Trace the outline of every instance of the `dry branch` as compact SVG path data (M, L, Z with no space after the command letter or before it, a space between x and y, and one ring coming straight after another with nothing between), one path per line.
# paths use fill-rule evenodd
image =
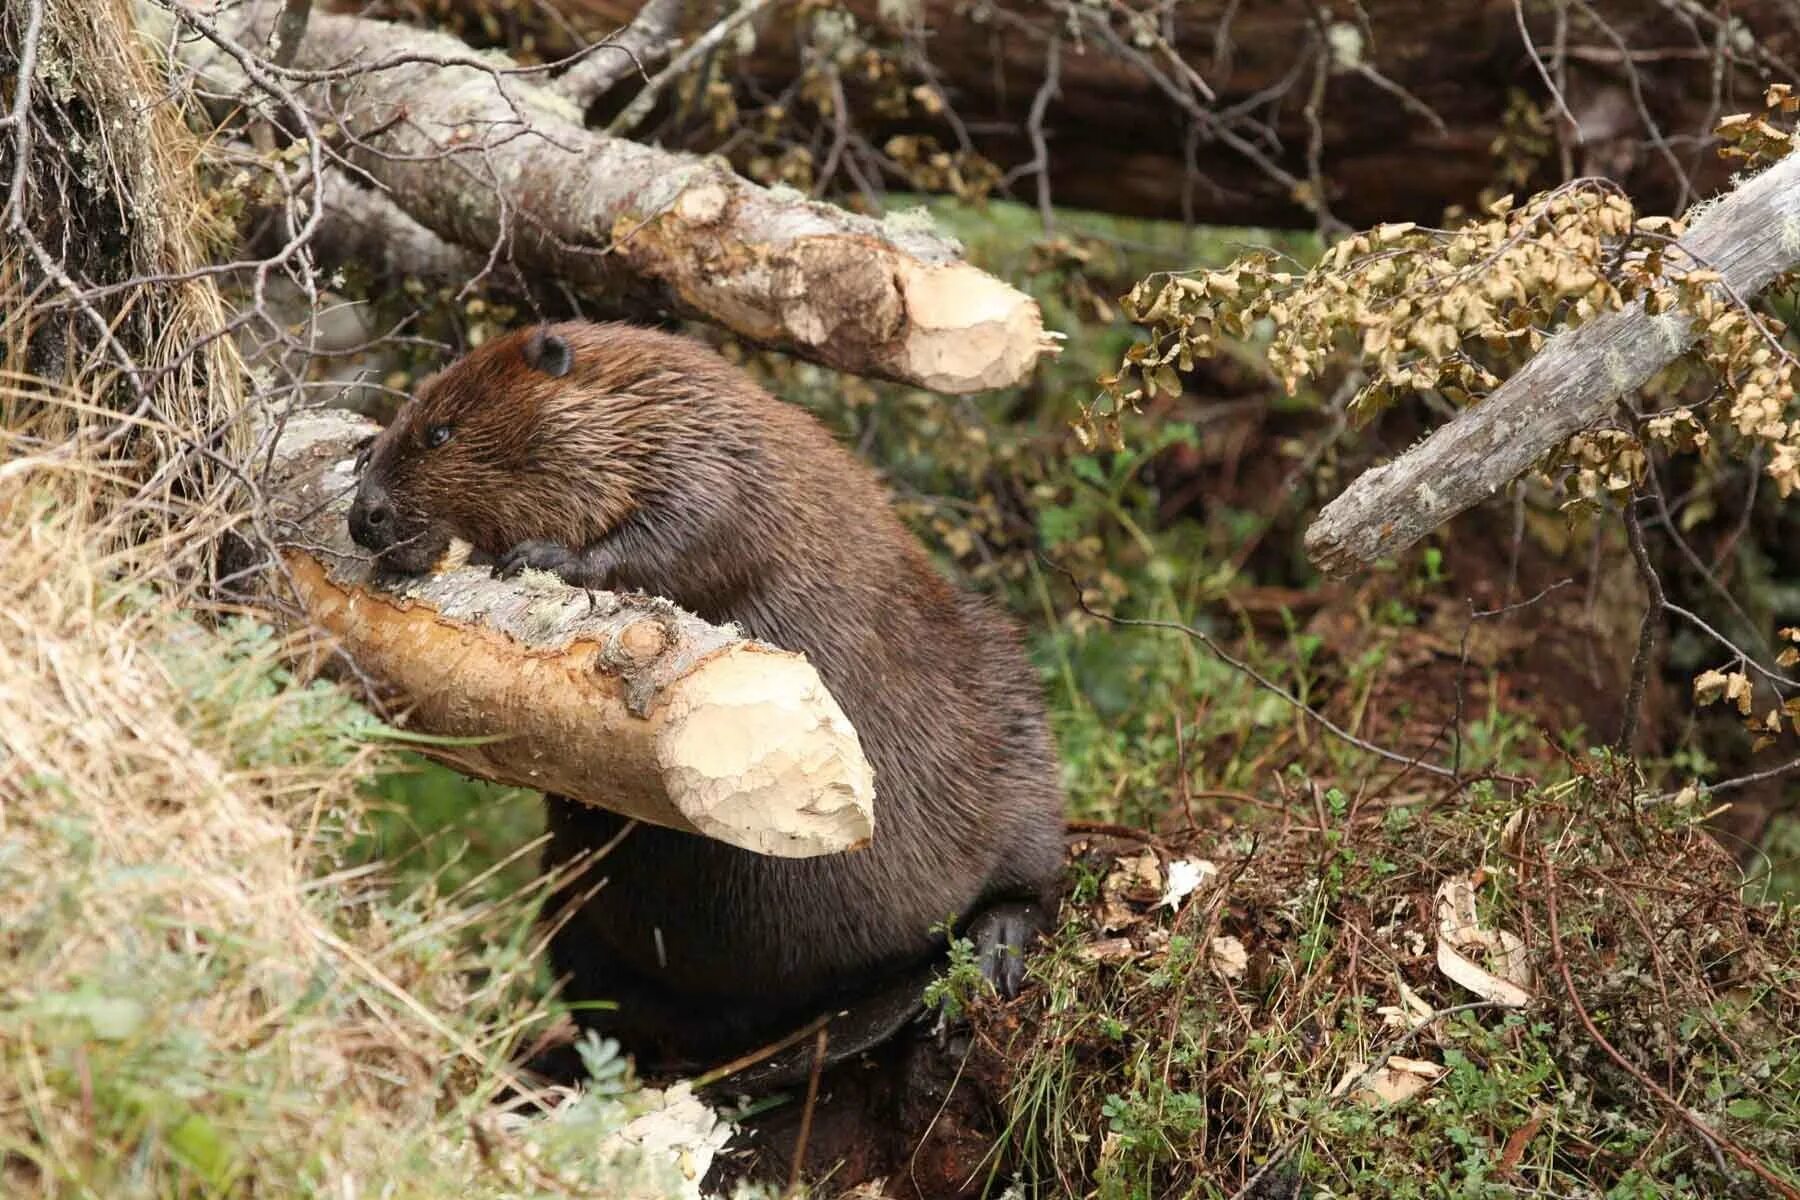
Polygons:
M1409 219L1436 225L1448 204L1472 205L1498 178L1493 146L1526 144L1509 122L1517 96L1548 112L1557 105L1521 36L1515 4L1385 0L1381 4L1330 5L1311 0L1183 0L1179 3L1087 3L1080 0L916 0L840 0L869 43L901 47L905 87L926 84L945 107L946 119L893 111L882 90L845 73L848 125L874 151L895 135L930 133L949 150L967 144L1012 177L1014 198L1029 202L1037 186L1035 130L1046 134L1049 189L1058 206L1211 224L1313 227L1317 219L1293 184L1312 181L1309 147L1316 131L1328 209L1352 227ZM1721 110L1749 107L1768 79L1792 79L1800 32L1790 0L1739 0L1728 6L1588 0L1522 5L1531 39L1583 129L1570 143L1577 173L1610 175L1648 212L1680 209L1682 188L1670 157L1704 194L1722 185L1726 172L1703 141ZM764 97L789 95L822 48L813 26L786 3L758 32L755 49L733 69L740 109L756 113ZM583 28L622 25L647 6L640 0L561 0L558 9ZM1524 194L1558 180L1557 148L1550 145L1538 176L1502 188ZM1031 111L1056 55L1060 85L1039 123ZM433 7L474 25L482 0L441 0ZM664 134L717 145L704 121L692 121ZM1309 104L1308 87L1322 70L1323 95ZM794 138L806 146L802 99ZM1664 137L1652 135L1645 116L1653 115Z
M1640 386L1694 342L1691 319L1676 311L1653 317L1640 301L1552 338L1530 362L1487 398L1462 413L1394 461L1365 472L1323 510L1306 534L1307 551L1322 570L1336 575L1406 549L1434 529L1518 478L1571 436L1609 417L1618 398ZM1742 301L1754 297L1778 275L1800 264L1800 155L1792 155L1720 199L1696 220L1671 255L1720 272L1719 293Z
M354 264L379 279L395 283L408 278L458 286L480 275L486 266L486 255L446 241L416 221L382 192L354 182L344 169L326 164L315 185L296 188L294 195L273 197L257 211L250 225L249 246L259 254L272 257L292 235L294 213L308 211L317 198L320 218L308 244L317 260L332 265ZM254 154L251 146L233 146L246 159Z
M786 349L833 367L957 394L1012 385L1026 378L1050 347L1035 301L958 258L956 245L930 232L878 221L752 184L719 163L589 132L574 106L497 54L476 55L454 36L350 16L314 14L293 65L305 75L291 88L321 124L336 123L350 143L344 154L416 221L448 241L486 253L496 248L524 273L556 277L600 293L635 289L679 312L718 324L756 343ZM177 52L212 91L254 96L239 61L216 44L221 37L240 47L262 45L271 7L265 3L221 17L216 27L183 9ZM167 33L168 14L142 1L137 8L146 26Z
M573 103L584 106L591 104L631 75L659 65L671 52L685 0L648 0L630 21L555 80L551 89Z
M396 591L372 579L369 558L348 539L345 517L354 485L355 450L377 427L345 412L313 411L294 415L280 428L268 489L285 571L309 624L327 633L379 698L406 710L408 728L445 737L493 739L478 745L426 746L424 751L474 776L561 794L656 824L701 834L763 854L802 858L854 848L872 835L872 775L852 726L804 657L745 640L732 629L709 625L657 598L584 592L536 572L517 582L501 582L469 565L408 581Z

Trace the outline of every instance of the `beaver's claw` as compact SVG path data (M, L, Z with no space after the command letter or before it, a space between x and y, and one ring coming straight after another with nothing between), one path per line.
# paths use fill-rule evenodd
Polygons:
M979 966L983 975L1005 1000L1015 997L1023 985L1025 976L1024 953L1032 941L1044 927L1043 914L1037 905L1012 902L997 904L981 912L969 925L965 935L974 945Z
M535 539L521 542L499 557L491 569L494 578L507 579L514 578L527 568L545 571L557 575L565 581L578 586L583 566L581 558L566 546L552 541Z

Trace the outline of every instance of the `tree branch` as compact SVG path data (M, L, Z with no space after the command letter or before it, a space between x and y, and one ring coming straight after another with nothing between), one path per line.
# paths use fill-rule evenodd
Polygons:
M661 92L669 83L683 74L744 25L753 20L771 0L742 0L740 6L730 15L699 36L663 70L648 81L645 86L611 122L605 131L612 136L627 135L648 116Z
M1695 336L1690 319L1677 312L1652 317L1640 301L1558 335L1492 395L1463 412L1392 462L1365 472L1323 510L1306 534L1306 549L1323 572L1336 575L1402 551L1439 526L1512 482L1571 436L1605 419L1618 397L1637 388L1690 346ZM1727 194L1701 216L1671 250L1720 273L1719 292L1742 301L1754 296L1780 274L1800 264L1800 154L1794 154Z
M855 730L804 657L743 639L732 629L711 626L657 598L580 591L538 572L508 583L467 565L408 580L395 591L373 578L368 556L349 540L345 516L353 493L355 452L378 427L344 412L317 410L292 414L278 429L266 493L282 562L267 580L272 594L291 593L299 606L284 613L290 624L322 630L354 666L351 682L374 690L371 700L406 712L406 727L432 736L480 740L473 744L422 744L421 751L477 777L561 794L648 822L703 835L759 853L798 858L854 849L872 836L873 780ZM332 657L322 646L311 658L314 669L329 669Z
M317 181L322 207L321 219L311 245L321 263L339 265L356 262L384 279L414 278L447 283L461 283L479 275L484 267L484 255L446 241L411 217L382 192L356 184L339 168L327 166Z
M552 91L584 109L636 72L642 74L646 68L667 58L672 49L686 0L648 0L635 17L549 85Z
M1019 384L1052 346L1035 301L956 257L961 248L933 233L893 221L882 222L752 184L717 163L587 131L574 107L497 54L477 57L455 37L356 17L314 14L291 71L264 65L349 143L345 154L415 220L449 242L505 256L525 274L554 276L601 294L634 289L683 314L713 322L756 344L784 349L835 368L954 394ZM252 6L219 19L208 39L182 40L177 51L209 88L231 95L249 91L237 56L213 44L255 45L269 14ZM167 24L165 10L139 0L140 19ZM181 7L178 19L193 28L207 27L206 20Z

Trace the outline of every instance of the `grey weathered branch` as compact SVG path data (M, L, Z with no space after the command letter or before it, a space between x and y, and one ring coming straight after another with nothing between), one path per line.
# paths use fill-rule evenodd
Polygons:
M477 777L558 793L659 825L705 835L758 853L801 858L856 848L873 833L873 777L854 729L805 657L743 639L732 629L712 626L660 599L581 591L535 571L519 581L495 581L486 569L450 565L394 588L373 578L369 557L349 540L346 524L358 444L378 430L372 423L337 410L296 413L279 427L266 492L283 568L268 584L298 601L297 622L321 631L355 668L346 675L400 711L411 730L479 743L424 745L421 750Z
M382 192L356 184L337 168L327 167L318 181L323 194L322 218L313 243L323 261L360 264L379 275L390 278L411 277L442 282L463 282L481 273L485 256L462 246L450 243L419 223Z
M447 34L349 16L315 14L295 55L293 90L320 119L346 129L349 157L416 221L448 241L486 253L498 245L516 268L601 292L635 289L684 314L715 323L757 344L784 349L836 368L958 394L1011 385L1028 378L1040 356L1053 349L1035 301L960 259L955 243L906 222L881 222L748 182L720 163L590 132L575 107L495 53L479 56ZM266 0L210 21L178 7L186 32L173 45L210 90L236 95L249 93L239 61L217 44L260 45L271 14ZM167 30L169 12L139 0L140 19Z
M663 70L653 77L607 127L607 134L618 136L630 133L649 115L662 91L674 80L715 51L720 44L758 16L772 0L742 0L736 10L695 39Z
M567 70L550 85L553 91L584 109L634 73L659 64L671 53L686 0L648 0L632 20Z
M1393 461L1365 472L1322 511L1305 536L1308 552L1321 570L1337 575L1398 552L1524 474L1569 437L1606 419L1619 397L1639 387L1690 346L1696 337L1690 319L1677 312L1651 316L1640 301L1550 339L1533 359L1491 395L1465 411ZM1718 271L1720 294L1748 301L1782 273L1800 264L1800 154L1790 156L1711 204L1678 242L1696 264Z

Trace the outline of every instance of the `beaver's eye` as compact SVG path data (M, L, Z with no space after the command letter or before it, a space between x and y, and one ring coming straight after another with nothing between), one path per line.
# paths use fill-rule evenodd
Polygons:
M451 426L444 424L429 426L425 436L425 442L428 448L437 448L442 446L450 440L452 432Z

